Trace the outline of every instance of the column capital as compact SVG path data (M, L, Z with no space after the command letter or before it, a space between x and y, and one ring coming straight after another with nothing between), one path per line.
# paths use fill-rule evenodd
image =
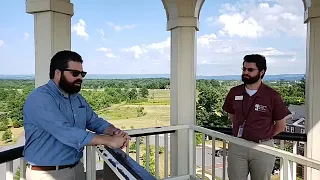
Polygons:
M204 4L205 0L162 0L162 2L166 11L167 21L167 29L168 31L173 29L177 27L195 27L198 32L199 28L199 18L201 9L203 4Z
M70 0L27 0L26 3L26 12L30 14L45 12L46 12L50 11L64 14L72 16L74 15L74 8L72 3L70 3Z
M308 23L310 19L315 18L320 18L320 4L312 3L314 4L310 4L306 3L309 1L303 1L305 6L304 19L304 23Z

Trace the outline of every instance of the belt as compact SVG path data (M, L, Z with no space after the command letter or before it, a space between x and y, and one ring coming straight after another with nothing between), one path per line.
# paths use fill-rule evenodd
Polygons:
M67 168L72 168L76 166L79 162L79 161L75 163L70 165L54 166L41 166L31 165L31 170L44 171L59 170Z

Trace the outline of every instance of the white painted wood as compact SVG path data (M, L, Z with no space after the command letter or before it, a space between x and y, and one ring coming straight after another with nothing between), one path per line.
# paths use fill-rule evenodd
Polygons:
M165 131L171 131L176 130L187 129L191 126L187 125L178 125L174 126L164 126L160 127L144 128L128 130L124 131L127 132L129 136L134 135L148 133L155 133Z
M140 137L136 137L136 161L139 165L140 163Z
M226 140L223 140L223 175L222 179L225 180L226 178L226 152L227 154L226 149Z
M165 152L164 156L165 154L164 163L164 177L167 178L168 176L168 165L169 167L168 158L169 153L168 150L168 134L165 134L164 139L164 147L165 151L164 154Z
M320 5L319 1L315 0L312 0L312 2L305 12L305 21L307 25L307 33L306 62L306 103L305 101L306 109L306 129L308 142L307 145L307 157L320 161L320 144L318 139L320 136L320 113L319 109L320 105L320 63L319 59L320 55ZM307 180L320 180L320 171L314 170L307 168Z
M6 180L13 180L14 177L13 172L13 161L8 161L10 162L6 162Z
M161 180L189 180L190 179L190 175L184 175L176 177L171 177L163 179Z
M196 73L197 41L196 32L198 29L200 11L204 0L162 0L167 16L167 30L171 31L170 76L170 125L181 125L183 124L192 125L196 124ZM188 152L189 143L193 143L188 138L188 131L181 130L176 133L173 133L170 137L171 144L170 147L171 176L188 174L189 153Z
M26 162L24 158L20 158L20 180L26 180Z
M291 162L292 176L292 180L296 180L297 176L297 163L293 162ZM297 154L298 148L299 141L298 143L298 141L294 141L293 144L293 152L291 153Z
M149 171L150 161L150 136L147 136L146 139L146 167L147 171Z
M49 78L49 69L50 61L53 55L60 50L71 49L71 18L73 15L73 4L68 0L60 1L62 0L27 0L26 3L26 12L34 15L34 27L35 49L35 87L38 87L48 82Z
M212 137L212 173L211 171L212 177L215 177L215 163L216 165L215 160L215 150L216 148L215 143L215 139L216 138Z
M190 126L193 130L197 131L202 132L211 136L213 136L220 139L223 139L232 143L233 143L249 148L262 152L276 156L284 158L286 158L290 161L293 161L299 164L304 165L305 165L314 169L320 170L320 161L298 155L268 146L261 144L259 144L235 137L218 132L207 129L202 127L196 126Z
M202 151L202 157L201 155L202 159L202 170L201 175L202 179L205 179L205 134L204 133L200 134L202 135L202 149L201 153Z
M86 146L86 180L96 180L96 151L95 147L91 146Z
M159 135L155 135L155 165L156 177L158 180L159 176Z
M286 173L284 170L284 163L283 158L280 158L280 173L279 171L280 175L280 180L284 180L284 173ZM284 150L285 146L285 141L284 140L280 140L280 149L283 150Z

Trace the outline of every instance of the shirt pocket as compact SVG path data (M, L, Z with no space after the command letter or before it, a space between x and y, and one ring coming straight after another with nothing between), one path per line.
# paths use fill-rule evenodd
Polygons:
M81 128L86 129L86 122L87 118L86 113L87 115L86 110L86 108L84 107L80 107L76 109L76 114L75 119L76 121L75 126Z

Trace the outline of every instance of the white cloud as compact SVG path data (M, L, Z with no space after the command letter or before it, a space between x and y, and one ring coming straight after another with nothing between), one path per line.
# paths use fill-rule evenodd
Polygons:
M72 32L76 32L77 35L86 39L86 41L89 37L88 33L86 31L86 24L84 20L80 19L76 24L72 26Z
M306 27L303 23L303 17L304 15L302 1L282 0L242 0L236 4L231 4L227 3L222 5L220 11L221 15L217 17L208 17L206 20L209 24L222 26L220 32L219 30L219 35L227 35L231 37L236 36L243 37L256 38L268 35L281 35L281 33L292 36L301 36L305 37L306 31Z
M28 40L28 39L30 36L30 34L26 32L24 34L24 40Z
M101 47L103 48L99 48L95 50L98 51L104 52L106 57L111 58L115 58L117 57L113 54L111 49L109 48Z
M232 39L219 39L214 33L201 36L198 37L197 42L198 48L197 56L198 72L204 75L216 75L241 73L241 64L245 55L250 54L260 54L266 57L268 66L273 68L268 69L268 73L283 73L290 69L290 66L301 67L301 61L297 61L298 56L297 56L296 52L282 51L273 47L258 47L255 45L251 45L250 42L240 39L236 40ZM137 45L127 48L122 49L122 52L129 55L127 59L133 58L150 63L161 65L168 64L168 60L170 60L170 37L167 40L160 42L147 45ZM289 61L292 64L288 64Z
M123 26L115 24L111 22L108 22L107 25L108 25L114 29L116 31L120 31L126 29L131 29L136 27L136 25L123 25Z
M103 30L104 29L98 29L99 32L101 36L103 41L107 40L105 38L105 34Z
M5 44L3 40L0 40L0 48L4 46L4 44Z

